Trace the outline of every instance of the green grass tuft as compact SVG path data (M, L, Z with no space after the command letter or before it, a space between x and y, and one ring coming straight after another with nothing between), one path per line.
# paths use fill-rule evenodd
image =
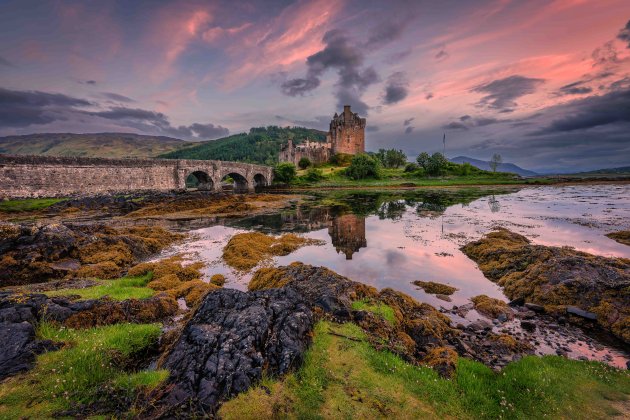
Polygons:
M226 419L243 419L267 417L298 418L440 418L487 419L508 418L519 419L542 418L602 419L614 416L627 416L630 393L630 376L627 371L615 369L601 363L576 361L556 356L535 357L529 356L510 364L498 374L480 363L460 358L454 379L443 379L431 368L409 364L390 352L377 350L368 343L362 330L353 323L338 324L322 321L316 325L313 342L300 369L281 380L266 379L258 386L224 404L219 413L220 417ZM361 340L355 341L327 333L332 329L337 334Z
M153 296L155 292L152 288L145 287L152 277L152 273L147 273L146 275L137 277L125 277L114 280L101 280L100 284L82 289L62 289L45 292L48 296L63 296L78 295L82 300L93 299L97 299L106 296L114 300L139 299L144 299Z
M78 404L90 404L107 388L112 389L116 392L132 392L143 386L154 387L167 376L163 371L132 372L127 374L122 368L134 355L154 345L161 334L161 324L120 324L83 330L72 330L43 321L39 326L37 332L40 338L66 343L62 349L38 355L35 367L30 371L7 380L0 385L0 418L50 418L57 412L67 409Z
M47 208L57 203L65 200L65 198L44 198L40 199L33 199L11 200L0 201L0 212L5 212L9 213L16 212L24 212L35 211Z
M373 304L369 299L363 299L352 302L352 309L359 311L367 311L375 314L379 316L392 324L396 324L396 319L394 310L389 305L378 302Z

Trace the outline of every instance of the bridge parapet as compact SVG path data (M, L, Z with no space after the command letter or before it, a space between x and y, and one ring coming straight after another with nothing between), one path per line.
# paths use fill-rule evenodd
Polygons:
M269 185L273 178L273 169L268 166L244 163L209 160L139 159L120 159L69 157L0 155L0 197L48 197L89 194L115 193L137 191L166 191L186 188L186 179L193 173L204 180L201 184L205 189L220 190L222 178L229 175L234 179L239 190L253 191L255 186Z

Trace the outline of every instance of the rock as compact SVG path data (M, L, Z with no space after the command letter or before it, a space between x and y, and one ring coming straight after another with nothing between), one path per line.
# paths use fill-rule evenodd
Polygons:
M630 369L630 360L626 361L626 367L629 371Z
M0 380L17 373L28 370L33 366L36 355L57 347L50 341L36 339L33 325L28 322L24 321L15 323L11 322L0 322L0 341L2 344L2 350L0 353Z
M524 306L529 309L535 312L539 313L543 313L545 312L545 308L543 306L532 303L527 302Z
M506 314L502 313L498 315L496 320L500 322L500 323L504 323L504 322L508 321L508 316Z
M586 311L574 306L569 306L566 308L566 312L570 314L574 315L590 320L597 320L597 315L594 313Z
M621 258L597 256L566 247L555 247L532 244L526 237L504 229L497 229L480 240L466 244L461 250L478 264L485 276L502 286L505 294L512 299L523 298L528 302L548 308L552 316L565 315L560 311L568 306L567 313L576 315L568 320L581 325L583 321L575 317L596 321L599 327L616 336L625 342L630 343L630 259ZM592 308L596 314L583 310Z
M523 297L519 297L509 302L508 305L514 307L522 306L525 304L525 300Z
M437 294L434 296L439 299L447 302L451 302L452 300L449 296L442 294Z
M537 328L535 323L527 320L521 320L520 324L523 329L529 332L532 332L536 330L536 328Z
M188 323L162 366L171 371L170 383L173 387L163 401L170 412L180 407L191 404L207 412L213 412L220 401L244 391L261 379L264 370L271 374L283 374L299 364L309 342L314 320L313 313L302 297L291 288L281 288L246 293L229 289L221 289L207 295L193 317Z

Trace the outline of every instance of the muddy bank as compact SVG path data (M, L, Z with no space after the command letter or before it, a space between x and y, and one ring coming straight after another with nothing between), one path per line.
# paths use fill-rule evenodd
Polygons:
M0 220L30 224L38 220L46 220L50 223L79 222L87 222L101 219L124 218L127 224L132 224L137 220L156 219L169 221L190 220L205 218L228 218L261 214L281 209L290 206L301 199L301 195L263 194L236 194L229 192L186 191L175 191L171 192L157 192L133 193L122 195L108 195L71 197L45 207L33 210L4 212L0 210Z
M515 302L522 304L528 303L535 304L538 311L567 319L572 322L587 326L594 324L613 334L625 342L630 344L630 260L622 258L607 258L593 255L567 248L552 247L533 244L523 236L504 229L500 229L487 235L480 240L467 244L461 250L477 263L486 277L502 286L506 295Z
M50 224L42 226L32 226L4 223L0 227L0 287L39 283L65 278L91 278L110 279L120 277L124 270L135 262L159 251L176 241L182 239L183 235L172 233L160 227L137 226L126 228L115 228L100 224L83 225L61 224Z
M321 318L339 322L353 321L367 332L374 347L388 349L412 362L432 366L445 376L453 373L459 354L496 366L519 358L530 351L515 338L486 331L482 334L464 334L452 326L449 319L430 305L418 302L404 294L387 288L381 291L341 276L325 268L295 263L288 266L258 270L249 292L226 289L209 292L166 355L161 366L170 370L171 374L166 386L155 395L146 416L180 416L214 412L222 401L248 389L265 375L283 374L299 365L309 344L314 323ZM385 308L382 312L373 308Z

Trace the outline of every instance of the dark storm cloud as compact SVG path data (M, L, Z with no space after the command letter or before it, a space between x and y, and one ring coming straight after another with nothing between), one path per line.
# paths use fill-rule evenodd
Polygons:
M191 130L197 134L200 139L209 139L209 140L227 136L229 135L229 130L226 128L219 125L215 125L211 123L205 124L195 123L190 126Z
M405 99L408 95L408 89L409 83L406 76L406 72L395 72L388 77L385 87L385 90L383 96L383 104L389 105L397 103Z
M555 109L563 111L566 116L556 119L542 129L530 134L534 136L556 133L590 129L596 127L619 123L630 123L630 89L613 91L601 96L592 96L574 101L565 105L560 105Z
M413 132L414 128L413 126L407 126L405 130L404 131L405 134L411 134Z
M105 98L118 102L131 103L135 102L136 101L126 96L115 93L109 92L101 92L100 95Z
M584 86L585 81L576 81L578 82L571 83L561 87L555 94L559 96L570 95L574 95L592 93L592 88L588 86Z
M0 66L13 67L15 66L11 63L11 62L0 56Z
M61 94L36 91L16 91L0 88L0 126L9 127L26 127L32 125L38 125L47 124L56 120L65 118L64 114L69 111L74 111L76 107L80 107L92 105L91 103L85 100Z
M544 83L544 79L530 78L518 75L513 75L502 79L498 79L488 83L476 87L471 91L488 94L481 98L477 105L484 106L495 109L503 109L517 106L514 100L525 95L530 94L535 92L537 87Z
M99 111L89 111L85 107L102 107L100 104L62 94L33 91L16 91L0 88L0 127L27 127L33 125L44 125L59 121L78 121L83 124L97 123L97 120L91 121L87 118L100 118L116 122L117 126L134 128L141 132L169 135L187 139L208 139L226 135L230 132L223 127L209 123L205 124L195 123L189 126L172 126L167 116L161 113L137 108L129 108L118 106ZM121 95L109 94L119 99L123 98L130 99Z
M365 56L365 47L355 45L343 31L335 29L327 32L323 37L323 41L326 45L324 49L312 55L307 58L307 72L305 77L286 80L281 85L282 92L286 95L291 96L303 95L317 88L321 83L321 78L326 71L330 69L336 70L339 76L336 86L337 108L347 104L353 106L355 112L366 115L369 107L361 99L362 95L369 86L379 81L379 76L372 67L363 68Z
M628 43L627 47L630 48L630 20L629 20L625 27L620 31L617 37L620 41L621 40Z
M95 112L90 112L89 115L116 121L123 125L135 128L142 131L151 132L178 137L190 140L200 140L224 136L229 134L229 130L221 126L216 126L210 123L203 124L199 123L194 123L189 126L172 126L168 118L165 114L158 112L136 108L118 107L113 107L105 111Z
M411 117L413 118L405 119L403 122L403 126L409 126L411 123L415 118L416 117Z
M494 124L505 122L509 122L512 120L500 120L496 118L488 117L476 117L474 118L469 115L464 115L459 118L459 121L454 121L449 123L442 126L444 129L459 130L468 130L474 127L482 127Z
M468 130L469 128L467 125L460 122L452 122L443 126L444 129L461 130Z

